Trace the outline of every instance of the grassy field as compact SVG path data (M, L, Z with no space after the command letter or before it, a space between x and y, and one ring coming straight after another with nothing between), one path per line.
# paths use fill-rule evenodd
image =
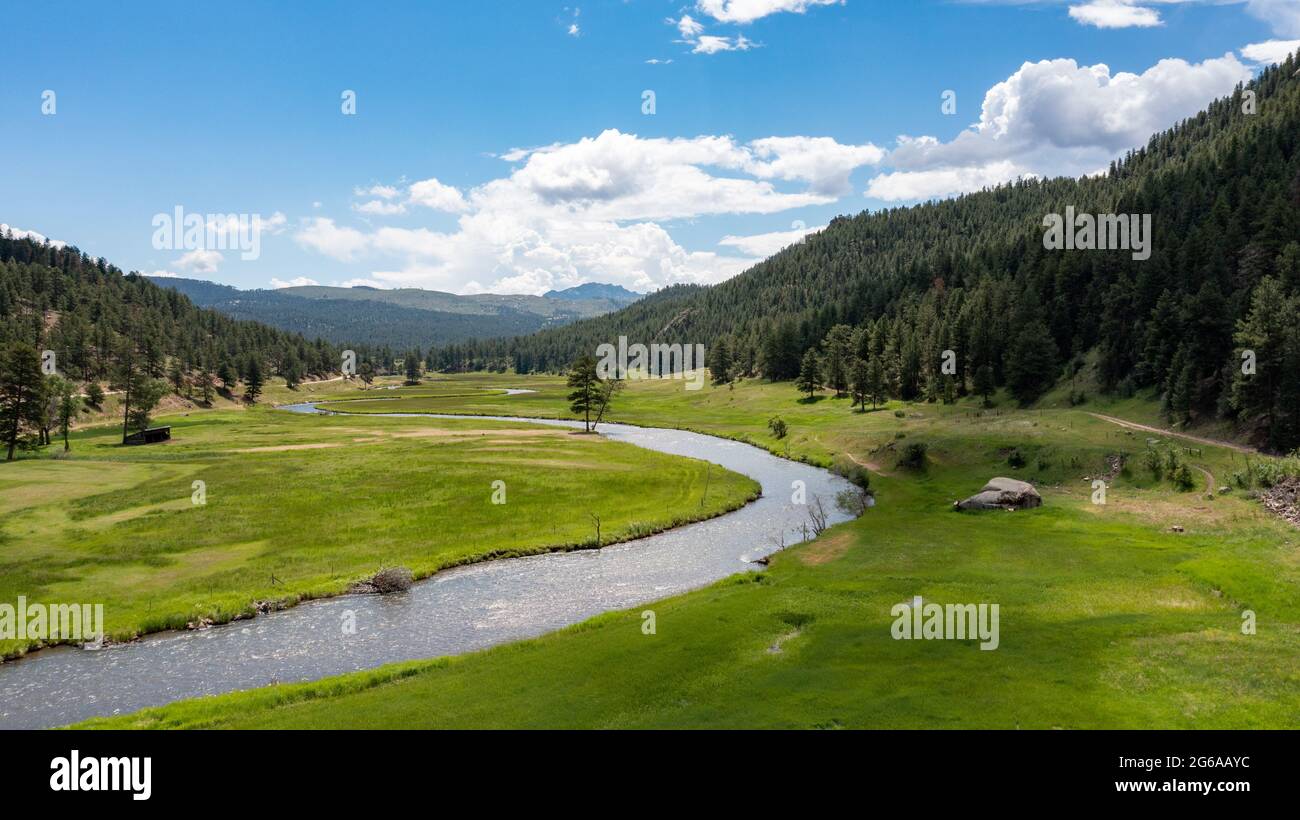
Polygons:
M714 466L555 428L484 421L305 416L256 407L163 416L173 427L173 441L148 447L122 448L116 426L92 426L74 435L71 457L28 458L0 467L0 602L25 595L29 601L104 603L109 636L118 639L207 619L219 622L253 612L258 601L285 603L342 592L348 584L387 566L407 566L418 578L464 562L596 545L590 513L602 518L602 542L610 543L742 506L758 490L754 481ZM31 647L27 641L0 641L0 654L13 655ZM505 481L505 504L492 503L495 481ZM195 504L196 482L202 482L203 504Z
M701 430L754 443L817 464L848 458L870 467L880 503L865 516L774 557L771 567L655 604L657 634L642 635L640 610L608 614L552 635L461 657L409 663L323 681L201 699L89 724L116 727L578 727L1009 728L1300 727L1300 533L1237 492L1206 494L1245 465L1243 453L1120 428L1089 413L1116 413L1115 406L981 411L976 405L892 405L870 413L853 413L844 399L801 400L790 385L753 383L689 392L678 382L638 382L621 395L612 420ZM470 375L388 395L399 400L374 402L369 394L340 390L336 407L363 412L405 410L546 416L566 415L560 379ZM997 603L1000 609L1000 648L985 653L972 641L893 641L890 608L916 595L937 603ZM958 514L950 506L996 475L1018 476L1039 486L1046 505L1031 511ZM1185 492L1153 477L1143 465L1146 449L1175 450L1197 470L1197 489ZM897 466L898 454L911 441L928 445L927 465L918 471ZM499 386L530 387L539 392L507 399L481 392ZM788 422L790 435L777 441L766 425L776 415ZM1107 481L1106 505L1093 504L1093 480ZM1257 634L1242 634L1246 609L1257 617ZM1123 453L1129 466L1115 473L1115 457ZM1017 450L1025 462L1018 469L1007 462ZM1156 420L1148 405L1138 421Z

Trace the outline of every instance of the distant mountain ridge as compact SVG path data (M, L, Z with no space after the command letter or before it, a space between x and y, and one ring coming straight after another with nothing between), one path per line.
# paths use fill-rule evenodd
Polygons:
M301 286L270 290L244 290L204 280L162 277L153 279L157 285L179 291L201 307L210 308L237 319L255 320L284 330L301 333L340 343L347 342L399 348L441 346L476 339L487 339L530 334L537 331L612 312L642 297L618 286L593 283L594 287L584 292L586 285L545 296L498 294L462 295L412 288L386 290L366 287Z
M618 302L624 305L629 304L642 298L644 294L631 291L619 285L600 283L587 283L574 287L561 290L552 290L545 293L543 298L570 300L582 300L603 299Z

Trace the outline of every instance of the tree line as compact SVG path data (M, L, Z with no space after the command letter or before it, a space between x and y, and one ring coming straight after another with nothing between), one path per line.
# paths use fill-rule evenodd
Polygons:
M1101 391L1122 396L1153 387L1173 424L1225 417L1248 429L1259 443L1284 451L1300 446L1300 143L1300 61L1294 56L1112 163L1105 174L1077 179L1024 180L952 199L833 219L829 226L721 285L668 287L616 313L514 339L468 342L429 354L449 369L489 369L509 365L521 372L563 372L571 361L622 335L637 343L704 343L715 361L725 350L727 373L786 381L799 378L810 350L836 390L859 375L868 388L883 383L883 395L910 400L1006 390L1028 403L1093 359ZM1151 258L1137 261L1129 250L1063 251L1044 248L1044 218L1070 208L1086 214L1152 214ZM955 352L955 373L942 372L943 351Z
M125 274L102 259L93 259L77 249L5 234L0 236L0 422L10 458L19 444L48 445L52 415L73 418L83 406L99 407L107 389L123 396L124 432L147 427L150 414L167 391L210 404L218 390L229 392L242 382L244 400L255 401L269 376L280 376L292 387L309 377L325 377L340 370L340 349L319 339L313 341L254 322L234 320L215 311L197 308L188 298L136 274Z

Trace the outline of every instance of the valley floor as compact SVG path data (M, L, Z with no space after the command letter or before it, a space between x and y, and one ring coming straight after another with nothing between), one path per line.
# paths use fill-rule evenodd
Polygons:
M826 465L845 458L869 466L880 503L863 517L773 557L770 567L654 604L655 634L643 633L641 611L611 613L545 637L463 656L398 665L309 684L280 686L187 702L87 724L108 727L380 727L1201 728L1300 727L1300 533L1239 493L1182 492L1147 472L1143 457L1148 447L1176 451L1192 466L1225 482L1245 465L1246 454L1127 429L1091 415L1111 408L1022 410L898 403L864 414L827 395L803 401L789 384L752 383L685 391L681 382L633 382L618 401L612 421L682 427L753 442L789 457ZM350 412L408 411L567 416L562 380L468 375L397 393L338 393ZM976 640L894 640L892 607L920 595L926 602L1000 605L1000 641L996 651L981 651ZM950 508L996 474L1026 479L1040 488L1046 504L1035 510L961 515ZM899 454L913 441L928 445L925 467L900 467ZM787 421L789 436L773 439L767 422L776 415ZM536 393L505 399L488 388L531 387ZM1095 480L1106 481L1105 504L1095 503ZM335 423L356 426L366 420L350 416Z
M258 406L237 411L220 409L162 417L174 429L171 442L143 447L122 447L116 425L93 426L74 435L71 453L64 457L61 444L49 449L58 457L26 458L0 467L0 602L103 603L108 638L121 641L148 632L230 620L315 597L334 595L385 567L407 567L419 578L464 562L596 546L592 515L600 516L602 545L718 514L745 504L758 489L754 481L710 465L555 428L479 420L386 419L306 416ZM38 643L17 638L0 641L0 657L20 654Z

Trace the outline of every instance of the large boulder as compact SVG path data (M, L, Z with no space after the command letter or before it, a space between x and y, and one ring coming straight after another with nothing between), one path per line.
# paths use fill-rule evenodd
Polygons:
M997 477L988 482L980 492L970 498L953 503L956 510L989 510L996 509L1013 510L1039 507L1042 503L1042 498L1032 485L1026 482L1002 477Z

